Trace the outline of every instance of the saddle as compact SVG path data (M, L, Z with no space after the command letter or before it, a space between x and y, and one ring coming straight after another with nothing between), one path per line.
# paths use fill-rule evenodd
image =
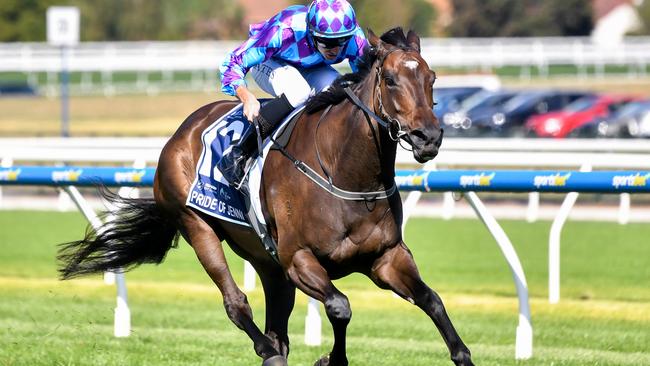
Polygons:
M203 150L196 169L197 174L188 194L186 205L215 218L251 228L256 233L267 252L277 261L277 244L268 232L267 224L264 218L259 195L264 162L269 150L273 148L285 147L297 120L304 108L300 107L290 113L269 138L262 142L262 149L247 162L245 178L243 184L247 188L240 191L229 185L217 167L217 163L228 147L239 140L245 130L254 126L248 122L243 114L242 104L239 104L221 117L203 131L202 138ZM246 190L250 195L241 193Z

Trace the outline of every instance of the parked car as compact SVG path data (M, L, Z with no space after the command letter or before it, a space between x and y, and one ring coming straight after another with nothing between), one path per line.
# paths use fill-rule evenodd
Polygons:
M467 98L483 90L481 87L448 87L446 88L440 88L434 89L433 96L436 104L433 109L436 116L440 119L447 113L452 113L460 109L462 102Z
M528 135L539 137L546 137L563 138L573 131L597 117L604 117L615 113L624 106L639 98L632 96L610 95L593 95L581 98L572 103L560 111L548 113L530 117L526 123L525 128Z
M445 113L442 117L442 124L445 129L445 136L456 135L465 135L467 130L471 128L473 119L486 113L501 107L505 102L516 95L515 91L501 90L493 91L487 90L483 90L465 99L460 105L460 109L454 112Z
M6 82L4 83L0 83L0 97L7 96L33 96L37 95L36 89L30 85L26 83L16 82Z
M569 137L599 138L650 137L650 100L642 100L628 103L616 112L610 115L602 117L597 117L571 132Z
M532 116L560 110L576 100L592 94L592 93L580 91L565 91L544 90L540 91L524 91L509 100L501 107L487 113L479 117L475 117L472 122L472 127L477 135L516 136L524 136L524 122Z

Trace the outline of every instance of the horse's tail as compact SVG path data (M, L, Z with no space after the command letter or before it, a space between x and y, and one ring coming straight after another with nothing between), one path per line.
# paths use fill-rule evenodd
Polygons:
M108 221L96 230L89 226L84 239L61 244L57 258L60 262L59 272L62 279L68 279L83 275L113 270L126 271L144 263L161 263L169 249L177 246L179 233L174 224L155 203L154 199L150 198L126 199L105 189L99 189L105 199L118 208L117 212L108 212L102 215L105 219L109 215L115 215L114 219Z

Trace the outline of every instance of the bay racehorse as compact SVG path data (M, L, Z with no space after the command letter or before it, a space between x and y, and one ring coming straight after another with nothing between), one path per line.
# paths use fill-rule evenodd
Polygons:
M438 295L422 281L413 258L401 235L402 207L399 193L395 190L394 169L398 141L402 140L409 144L417 161L424 162L436 157L442 140L442 131L434 114L432 92L435 76L421 56L419 36L410 30L406 36L401 28L395 28L378 37L369 31L369 44L358 72L340 77L330 88L310 99L284 150L269 153L262 175L260 194L266 220L278 249L278 261L274 260L249 228L215 219L186 206L186 200L202 150L201 135L203 130L236 105L235 101L219 101L200 108L186 119L162 150L156 172L153 198L123 199L116 220L97 231L89 231L84 239L62 245L59 255L62 279L114 269L127 270L143 263L160 263L181 234L191 246L205 270L222 293L225 310L232 322L249 336L264 366L286 365L289 352L288 319L293 308L296 288L323 303L334 334L332 352L316 361L316 365L348 365L346 353L346 329L352 314L348 299L331 281L355 272L366 274L379 288L391 290L424 311L433 321L448 347L455 365L473 365L469 351L455 330ZM235 284L224 255L222 240L226 241L238 255L250 262L259 274L265 294L266 320L264 332L255 324L246 296ZM315 171L327 184L318 185L298 168L301 162Z

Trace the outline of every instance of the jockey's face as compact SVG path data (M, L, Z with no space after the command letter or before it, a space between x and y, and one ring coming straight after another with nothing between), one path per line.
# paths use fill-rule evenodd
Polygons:
M351 37L333 38L326 38L318 37L314 36L314 42L318 50L323 56L323 57L329 61L332 61L336 59L343 48L344 49L347 45L347 44Z

